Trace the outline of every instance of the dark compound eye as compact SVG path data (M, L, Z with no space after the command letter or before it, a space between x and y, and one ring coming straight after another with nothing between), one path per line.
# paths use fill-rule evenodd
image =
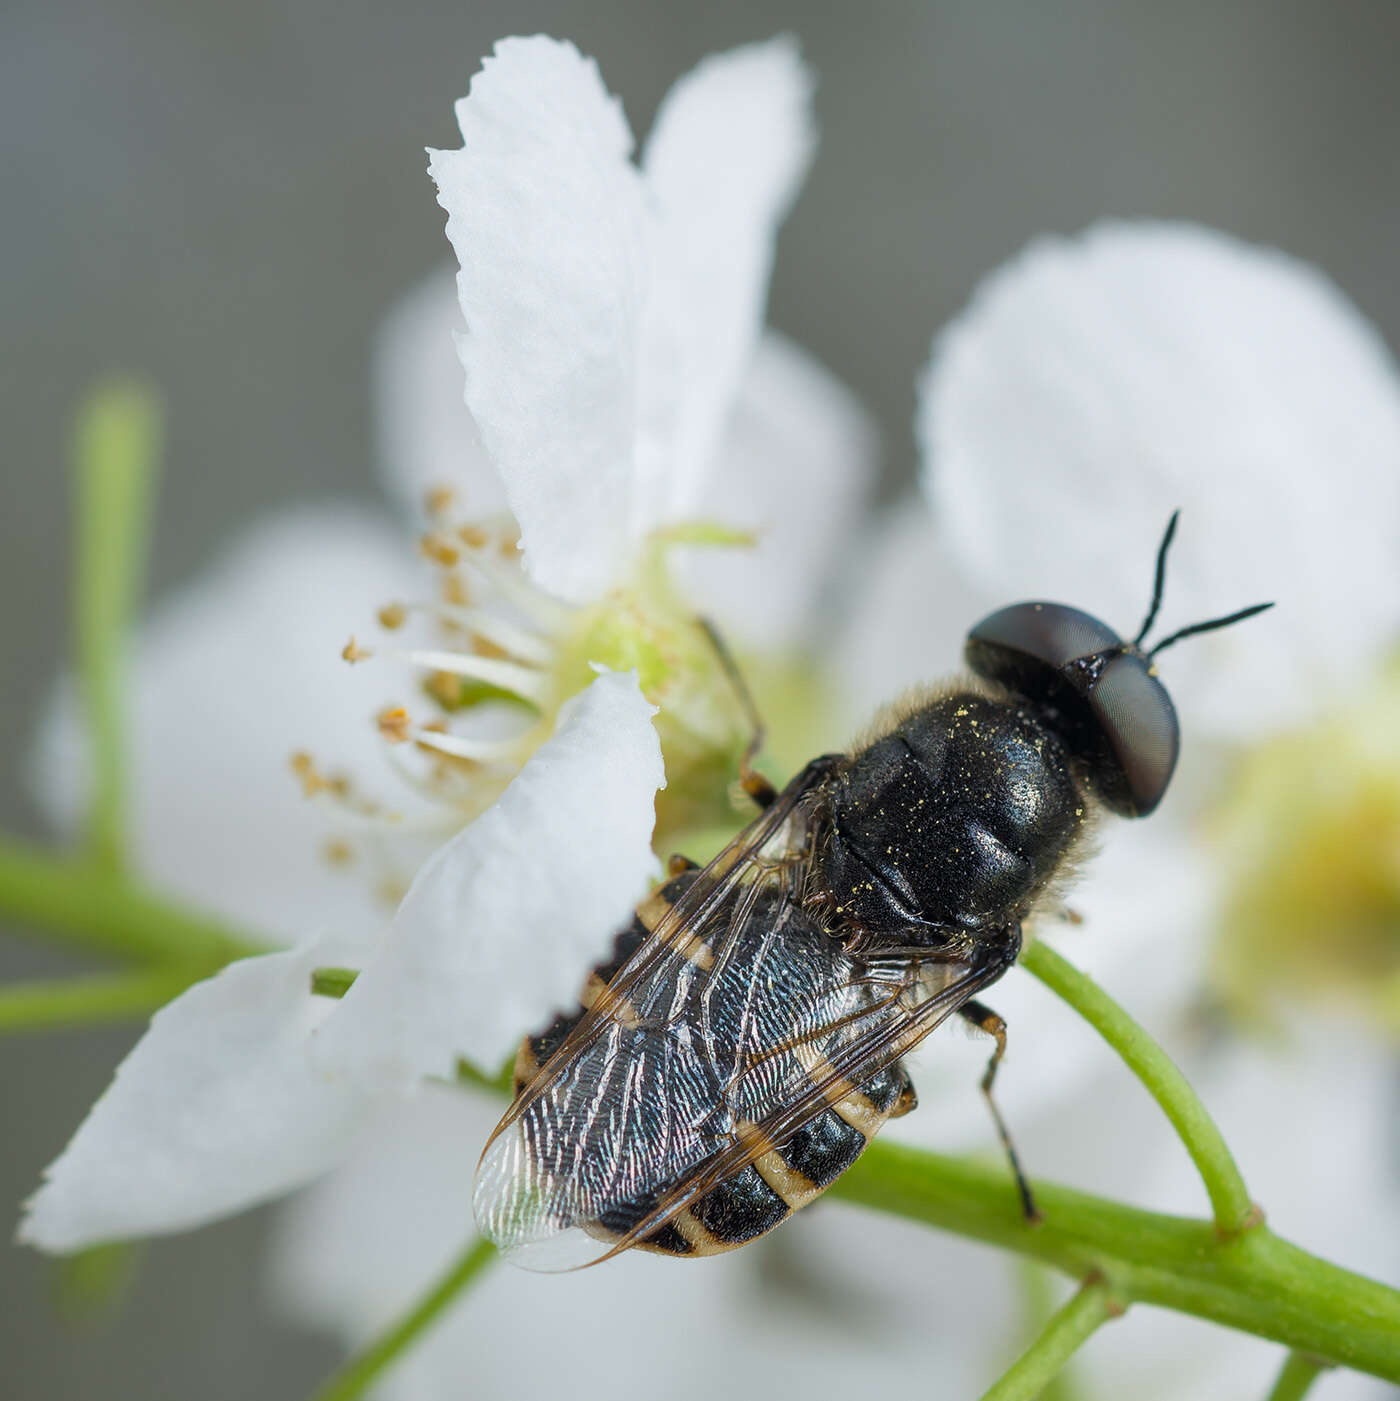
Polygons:
M1075 752L1086 761L1096 793L1110 810L1125 816L1144 816L1158 805L1171 778L1179 747L1179 730L1171 698L1152 672L1149 659L1123 642L1111 628L1083 611L1065 605L1039 602L1013 605L990 615L969 632L965 656L972 670L1049 709Z

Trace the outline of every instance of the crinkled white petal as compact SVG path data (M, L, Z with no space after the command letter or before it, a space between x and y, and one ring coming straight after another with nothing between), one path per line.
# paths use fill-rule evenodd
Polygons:
M536 37L501 41L455 109L464 144L460 151L431 151L429 167L461 267L456 285L468 329L457 345L466 377L466 400L520 527L526 567L542 587L574 602L597 597L627 560L634 470L638 361L651 253L640 176L629 160L632 139L619 103L607 94L594 63L567 43Z
M504 488L488 457L463 396L462 372L455 346L464 329L452 269L443 266L396 301L381 326L374 345L372 381L380 476L387 492L399 502L410 520L421 520L428 492L450 487L463 514L475 520L499 515L507 510Z
M1323 274L1296 259L1187 224L1101 225L1074 239L1041 239L983 284L966 312L941 336L922 388L918 425L941 537L983 589L1002 599L1049 598L1084 607L1131 636L1147 608L1155 547L1172 509L1183 509L1158 634L1259 601L1277 600L1273 614L1165 653L1161 669L1190 728L1246 733L1296 720L1351 679L1395 638L1400 578L1400 379L1381 338Z
M646 1401L661 1392L680 1401L709 1401L719 1380L757 1395L894 1393L927 1380L930 1308L923 1302L940 1283L938 1380L950 1396L972 1395L995 1371L1001 1337L983 1325L1005 1311L1004 1261L993 1251L834 1203L810 1208L772 1235L737 1252L692 1265L631 1252L597 1270L544 1277L500 1262L492 1266L378 1384L375 1401L459 1401L465 1376L478 1400L566 1393L581 1400ZM284 1206L274 1242L273 1298L290 1318L337 1333L348 1349L358 1350L412 1305L460 1252L472 1231L466 1177L503 1105L476 1095L432 1088L402 1105L343 1167ZM876 1313L864 1286L869 1278L903 1294L904 1311L896 1316L880 1296ZM809 1255L805 1243L844 1224L840 1256ZM711 1363L691 1367L699 1330L719 1348ZM895 1281L881 1264L902 1241L901 1273Z
M757 542L752 548L693 548L678 557L679 573L698 609L721 620L727 634L753 646L797 648L815 623L814 608L843 576L875 474L879 443L874 425L854 395L802 349L771 330L761 340L743 381L736 409L705 478L703 493L692 509L697 517L753 531Z
M813 80L792 37L784 36L707 58L675 84L662 102L641 161L655 219L656 258L646 317L649 334L642 366L641 422L635 524L641 528L694 512L762 329L777 229L801 185L816 145L811 103Z
M328 504L285 513L251 529L196 579L158 604L140 633L132 660L131 735L131 832L135 867L153 886L290 943L319 928L350 932L378 926L383 912L368 895L372 880L330 866L321 855L328 835L327 813L304 797L287 764L294 751L309 750L328 772L347 771L372 795L401 806L405 789L389 767L372 716L385 704L412 701L412 679L378 662L351 668L339 656L351 629L372 622L377 606L423 592L417 565L399 533L380 515ZM36 750L33 785L58 827L72 833L82 821L88 782L86 750L70 685L63 685L42 719Z
M602 958L656 869L650 847L655 791L665 783L660 748L650 717L656 712L641 694L635 672L602 674L565 710L555 734L534 754L494 806L440 849L424 866L401 905L380 955L368 965L319 1035L325 1061L377 1082L403 1085L425 1075L452 1076L459 1056L493 1071L527 1030L546 1024L551 1014L574 1004L587 970Z
M342 1156L374 1101L361 1086L314 1069L309 1056L309 1034L334 1004L309 992L312 969L344 959L344 944L320 944L236 962L160 1010L60 1157L46 1170L44 1183L28 1204L18 1239L47 1251L66 1252L107 1241L190 1229L278 1195L319 1175Z

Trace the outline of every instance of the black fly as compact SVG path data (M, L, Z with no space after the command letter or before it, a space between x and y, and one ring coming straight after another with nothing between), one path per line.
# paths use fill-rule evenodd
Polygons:
M1145 623L1131 643L1078 608L1034 601L999 610L970 630L964 656L972 675L933 688L892 712L878 736L853 752L815 758L779 793L750 767L762 733L757 728L740 776L764 812L703 870L675 859L670 881L643 903L606 964L590 976L580 1009L523 1043L516 1065L516 1099L485 1148L474 1188L477 1221L484 1234L538 1268L574 1265L633 1246L676 1255L710 1255L760 1236L819 1194L852 1163L883 1124L916 1104L900 1058L953 1013L996 1038L983 1087L988 1099L1005 1044L1006 1023L976 998L1018 958L1023 922L1050 899L1098 812L1144 817L1162 800L1178 757L1179 723L1152 659L1175 641L1255 615L1268 603L1186 628L1146 648L1160 603L1175 514L1158 549L1154 595ZM998 1114L1027 1219L1037 1212Z

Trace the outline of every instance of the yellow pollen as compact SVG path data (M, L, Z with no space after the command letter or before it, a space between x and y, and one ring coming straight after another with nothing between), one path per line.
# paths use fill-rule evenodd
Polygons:
M485 529L475 524L467 524L459 527L457 533L461 542L470 548L481 549L489 542L489 536Z
M476 655L484 657L507 660L511 659L511 654L507 649L485 637L476 634L472 640L472 652Z
M297 751L290 757L290 767L302 786L304 797L312 797L324 790L328 785L317 769L311 755L304 751Z
M424 684L425 690L440 704L449 708L458 704L461 696L461 680L451 673L439 671L431 674Z
M391 908L395 908L402 900L407 891L407 884L403 879L395 877L386 877L378 883L375 893L379 900Z
M459 573L452 573L444 576L443 583L443 598L446 603L456 606L467 606L470 602L470 593L466 582Z
M406 709L402 707L390 707L380 712L376 718L376 724L381 736L391 743L400 743L409 739L410 718Z
M460 561L460 551L438 534L428 533L420 538L420 551L430 561L445 568L454 568Z
M380 625L387 630L395 630L401 627L406 620L407 613L403 605L396 603L391 603L379 609L377 616Z
M331 840L324 845L323 852L324 859L333 866L345 866L352 863L355 855L353 847L347 842L342 840Z
M453 504L454 494L451 488L444 486L438 486L427 490L424 498L426 510L430 517L439 518L446 515L450 510Z
M353 634L341 652L342 659L352 664L368 659L373 653L359 646Z

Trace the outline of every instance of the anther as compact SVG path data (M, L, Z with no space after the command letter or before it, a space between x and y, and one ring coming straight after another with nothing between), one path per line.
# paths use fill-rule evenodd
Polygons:
M537 706L544 706L550 696L550 681L547 675L514 662L472 655L449 650L411 649L400 651L386 651L383 655L397 656L430 672L444 672L480 681L512 694Z
M390 743L404 743L410 738L411 724L407 710L402 707L392 707L381 711L376 717L376 725L380 735Z
M377 615L377 620L384 629L392 631L401 627L406 620L407 610L404 605L397 603L391 603L379 609Z
M354 664L369 659L373 654L368 650L360 648L353 634L341 652L342 659L348 663Z
M422 536L419 543L421 552L429 561L445 568L455 568L461 559L460 551L440 535L430 532Z
M454 493L450 487L438 486L429 489L425 494L424 501L426 511L429 516L436 519L447 515L453 505Z

